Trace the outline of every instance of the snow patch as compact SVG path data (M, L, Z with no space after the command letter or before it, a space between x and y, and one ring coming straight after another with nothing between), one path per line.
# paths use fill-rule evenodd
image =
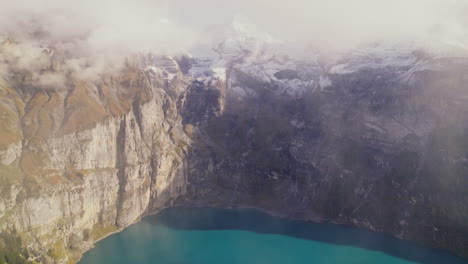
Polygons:
M331 86L332 84L332 82L328 77L324 76L320 76L319 82L320 88L322 91L326 88Z
M390 67L402 68L406 67L410 67L417 63L417 58L413 53L414 49L408 47L404 47L394 46L396 47L378 46L368 47L356 50L349 55L340 60L340 63L332 67L329 71L329 73L342 75L354 73L364 69L380 69Z
M364 125L368 128L372 130L376 131L381 134L386 134L386 131L384 129L377 125L367 122L365 122Z
M226 80L226 68L218 67L216 67L212 69L213 73L214 73L214 77L220 80Z
M295 120L291 120L290 123L292 125L295 127L300 129L305 127L305 123L303 121L299 121L294 119Z

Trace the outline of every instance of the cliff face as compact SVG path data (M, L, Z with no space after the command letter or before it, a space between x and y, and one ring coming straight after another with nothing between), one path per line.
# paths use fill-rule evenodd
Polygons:
M184 78L169 80L167 74L145 71L138 68L127 68L117 77L109 77L101 83L77 82L64 91L35 89L15 83L2 83L2 104L13 116L7 120L12 129L6 126L1 127L18 134L12 142L5 142L0 153L1 161L2 190L0 202L0 229L13 229L19 231L32 255L39 257L37 261L46 263L59 262L75 262L82 252L90 248L97 239L132 224L144 215L171 204L172 200L185 192L186 182L183 165L183 157L189 145L189 140L182 127L177 105L188 84Z
M187 58L141 58L134 61L119 73L102 77L100 81L90 82L71 80L64 89L43 89L24 85L24 75L14 76L0 84L1 127L0 148L0 229L19 231L33 257L44 263L72 263L99 238L132 224L143 216L172 205L233 207L254 206L292 217L308 220L324 219L388 233L424 244L448 249L459 254L466 254L468 205L468 118L467 61L456 59L428 59L406 54L399 59L353 55L331 65L314 60L298 61L286 58L239 55L227 63L227 71L211 70L204 72L207 61Z
M416 60L408 64L377 67L368 63L362 68L351 68L350 64L334 65L327 70L316 65L319 70L305 73L299 68L289 68L291 80L309 84L305 89L281 78L260 78L263 69L256 69L257 77L248 71L252 67L240 64L231 68L223 115L206 121L194 118L209 110L205 109L196 114L188 113L184 119L204 131L193 139L196 147L188 154L189 182L189 195L195 202L204 201L221 206L253 206L300 219L325 219L390 234L426 245L445 248L466 256L468 229L468 192L468 117L467 61L454 59ZM191 89L187 101L187 106L197 105L201 90Z

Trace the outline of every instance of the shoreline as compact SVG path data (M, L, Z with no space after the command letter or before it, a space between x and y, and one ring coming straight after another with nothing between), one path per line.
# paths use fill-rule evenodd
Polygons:
M80 256L76 263L79 263L86 252L95 248L97 243L113 235L121 232L127 228L141 222L143 218L153 216L168 208L196 208L232 210L240 210L249 209L256 210L271 216L287 220L315 223L328 223L338 225L346 226L374 233L378 233L386 235L402 241L410 242L418 246L425 247L433 250L437 250L464 259L468 259L463 256L449 250L426 245L402 238L390 233L370 229L369 227L356 225L349 222L339 221L333 221L333 220L318 216L304 218L296 217L280 210L269 209L257 206L245 205L234 206L220 205L215 206L204 204L176 204L178 205L167 206L141 216L135 221L127 226L114 231L100 238L93 242L92 246L88 248L80 254Z

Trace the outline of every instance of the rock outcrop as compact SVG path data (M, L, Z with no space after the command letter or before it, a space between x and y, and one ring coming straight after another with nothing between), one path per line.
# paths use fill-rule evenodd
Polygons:
M412 53L382 58L376 55L353 54L331 65L315 59L303 60L246 53L228 62L225 69L200 70L211 65L209 60L199 60L187 57L173 58L144 57L127 64L121 72L102 77L99 81L70 80L63 89L42 89L24 85L20 76L12 76L0 83L0 192L0 230L17 230L34 260L44 263L73 263L99 239L165 207L177 205L234 207L249 206L270 210L289 217L307 220L327 220L387 233L426 245L444 248L465 256L468 233L468 177L468 61L461 59L435 59L419 57Z

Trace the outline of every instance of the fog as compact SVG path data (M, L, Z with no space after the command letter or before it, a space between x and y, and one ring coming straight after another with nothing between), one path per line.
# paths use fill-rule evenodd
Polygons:
M246 17L256 25L280 40L312 46L324 50L333 50L348 49L371 42L410 42L422 48L453 49L467 49L468 39L467 31L468 27L468 1L460 0L314 0L267 1L261 0L221 2L209 0L203 0L186 3L182 0L174 0L173 11L177 19L183 23L189 23L193 21L205 26L218 23L227 23L236 15ZM206 8L211 6L215 9Z
M82 77L90 77L117 64L127 55L139 52L152 52L158 54L172 54L190 50L193 46L202 43L207 44L220 37L213 28L222 28L227 26L235 19L240 17L252 23L259 29L285 45L297 45L327 52L340 52L370 43L407 43L435 53L463 54L468 51L468 1L464 0L293 0L286 1L268 0L239 0L235 1L201 0L196 1L180 0L84 0L77 1L58 0L2 0L0 6L0 34L20 43L14 47L3 48L0 59L0 71L4 74L13 68L41 69L42 47L47 46L66 57L66 69L71 72L79 72Z

